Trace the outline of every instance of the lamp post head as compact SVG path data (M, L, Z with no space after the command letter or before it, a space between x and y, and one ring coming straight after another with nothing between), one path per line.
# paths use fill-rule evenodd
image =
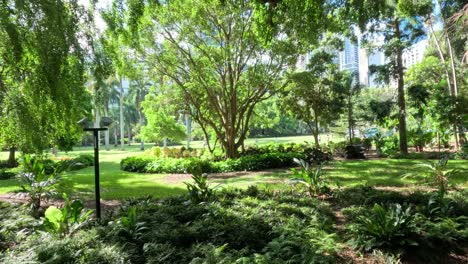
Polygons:
M82 119L77 122L78 126L79 125L84 129L88 128L92 125L91 124L90 120L86 117Z
M100 127L109 127L113 122L112 118L108 117L102 117L100 123Z

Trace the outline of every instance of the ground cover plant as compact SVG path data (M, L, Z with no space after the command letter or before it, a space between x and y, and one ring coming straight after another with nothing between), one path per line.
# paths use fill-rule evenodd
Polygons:
M199 196L200 192L190 192L184 195L161 199L145 198L127 200L118 207L110 210L100 222L78 222L68 221L74 228L51 228L66 226L56 218L48 216L38 219L32 218L23 206L0 203L3 212L16 212L1 215L0 220L2 241L0 252L0 260L4 263L33 262L46 263L267 263L334 263L349 261L351 247L356 250L354 260L359 263L357 255L360 251L369 261L392 259L406 263L420 262L431 263L457 263L455 256L463 259L468 241L467 217L468 203L466 191L448 193L446 198L452 206L449 211L433 211L432 192L403 193L378 189L368 186L349 187L333 191L327 199L310 197L295 189L275 190L262 189L252 186L246 189L227 189L214 192L209 196ZM51 207L53 211L70 212L69 216L87 216L82 210L72 210L74 204L66 203L62 209ZM345 229L340 232L336 210L341 210L345 217ZM205 191L213 188L198 180L191 186Z

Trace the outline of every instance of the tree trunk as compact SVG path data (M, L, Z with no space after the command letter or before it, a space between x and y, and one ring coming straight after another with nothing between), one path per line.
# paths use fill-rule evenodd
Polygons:
M353 132L352 116L353 112L352 114L351 95L348 99L348 128L349 138L350 144L352 144Z
M139 115L139 121L140 127L140 131L144 124L144 117L142 111L138 111ZM140 138L140 150L144 151L143 150L145 149L144 145L144 141L143 138Z
M117 128L114 128L114 144L116 148L118 145L118 139L117 132Z
M15 147L11 147L10 149L9 147L9 157L7 162L7 166L10 168L13 168L17 166L17 162L15 156L16 149Z
M128 146L131 146L132 135L131 134L131 128L130 124L127 125L128 141Z
M447 32L446 35L446 39L448 47L450 59L452 73L453 85L453 95L455 99L455 104L457 104L457 100L456 99L458 96L458 87L456 70L455 63L455 59L453 53L453 51L450 39ZM458 114L459 113L455 112L456 117L454 119L455 121L454 126L455 144L456 142L455 150L459 150L461 143L462 136L463 130L460 126L459 122L458 121ZM457 107L454 108L457 109Z
M398 92L399 117L399 143L400 151L403 155L408 153L407 139L406 122L406 109L404 89L404 76L402 58L402 49L398 47L397 54L397 59L396 63L397 63ZM400 24L398 18L395 18L394 25L395 33L398 41L401 41L401 33L399 28Z
M120 78L120 96L119 100L120 106L119 104L120 110L120 133L121 145L121 149L124 149L124 124L123 105L123 81L121 76Z
M313 110L314 122L314 127L312 128L311 129L313 133L315 144L318 149L320 147L318 135L319 135L319 131L318 120L317 111Z
M231 135L230 133L227 133L227 137L226 140L223 141L222 140L226 155L226 158L237 158L239 153L235 143L235 135Z

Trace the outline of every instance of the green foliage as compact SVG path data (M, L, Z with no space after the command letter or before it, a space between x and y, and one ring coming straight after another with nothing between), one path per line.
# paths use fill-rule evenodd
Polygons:
M5 180L9 179L14 178L16 174L12 172L2 169L0 169L0 180Z
M79 156L73 159L75 163L81 164L85 167L94 166L94 155L90 154L80 154Z
M325 163L316 164L315 167L310 165L310 163L301 159L296 159L295 157L294 162L300 166L300 170L293 168L291 170L296 178L292 179L293 182L303 184L306 188L307 191L310 196L316 196L321 194L328 189L323 178L324 173L322 169Z
M137 156L132 156L134 157L128 157L121 160L120 164L120 168L125 171L136 172L146 172L146 168L153 160L153 158Z
M136 242L134 241L140 239L143 234L148 231L149 228L146 226L146 222L140 220L138 212L136 207L129 207L126 215L121 217L117 222L117 226L118 226L116 231L114 230L118 236L122 238L131 242Z
M325 125L338 118L340 113L344 110L345 102L345 96L347 87L343 86L342 80L343 76L332 62L333 56L323 50L318 50L313 53L306 71L295 72L289 76L291 83L286 87L285 96L283 103L284 107L297 119L306 123L313 133L316 146L319 146L318 137L319 132L318 124Z
M6 250L18 244L26 239L29 235L33 234L35 229L40 225L39 220L32 217L27 207L23 206L14 205L6 202L0 202L0 211L2 212L0 215L0 252L4 252ZM0 262L1 260L1 253L0 254Z
M121 264L128 263L127 253L122 250L118 245L110 245L102 241L101 237L95 229L78 231L75 235L58 239L49 235L43 235L33 236L22 244L19 248L12 252L8 252L2 260L2 263L10 264L19 263L49 263L54 264L71 263L84 264L91 263L114 264Z
M23 192L28 193L28 203L33 211L34 214L36 214L40 208L42 200L49 198L56 194L55 185L60 178L57 172L61 172L62 167L56 168L51 175L46 174L44 163L42 159L37 157L33 158L26 154L23 158L23 171L18 174L17 177L18 181Z
M45 229L49 232L57 235L61 237L72 234L82 227L86 222L88 218L93 211L91 210L84 210L84 207L81 201L77 200L70 202L69 198L64 194L63 197L65 203L62 209L60 209L54 206L51 206L45 211L44 222L43 224Z
M185 173L189 172L195 168L201 168L202 172L207 173L227 172L238 171L252 171L268 169L289 167L293 165L293 158L305 158L305 155L296 153L274 153L257 154L245 156L235 159L231 159L216 162L194 158L179 159L171 158L154 159L154 158L136 156L124 158L120 164L122 170L134 172L163 173Z
M431 162L421 163L414 166L417 168L423 170L422 174L420 171L413 173L409 173L404 176L405 177L425 176L426 180L429 184L437 187L440 197L444 197L444 196L448 191L449 179L455 175L458 171L454 169L449 170L447 167L449 158L447 155L436 162Z
M0 35L3 41L0 45L0 89L3 93L0 97L0 139L9 147L14 147L26 153L40 153L52 145L67 148L76 139L81 132L76 123L85 113L89 106L90 99L84 88L85 56L81 41L85 33L81 26L87 22L85 12L76 2L60 1L25 1L19 2L8 0L0 2Z
M466 143L462 145L460 149L455 155L456 158L461 159L466 159L464 160L468 159L468 142L466 142Z
M185 182L191 200L195 203L207 202L211 200L214 194L214 190L213 189L209 187L208 179L208 175L205 173L198 172L194 172L192 176L193 184L191 183Z
M373 208L369 211L365 211L363 215L357 217L356 221L347 227L353 238L350 242L356 248L367 251L376 248L380 248L395 249L418 245L414 238L417 233L415 217L410 207L405 208L398 204L393 204L387 207L384 207L378 204L374 204Z
M261 154L276 153L301 153L305 155L305 159L312 163L320 164L321 163L332 160L332 156L331 153L322 148L318 148L309 143L306 142L301 144L296 143L282 144L270 144L259 146L256 145L247 147L244 152L240 153L243 155Z

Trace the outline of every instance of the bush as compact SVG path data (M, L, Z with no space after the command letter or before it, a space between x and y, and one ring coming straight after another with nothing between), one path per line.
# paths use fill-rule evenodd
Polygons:
M16 174L12 172L6 170L0 169L0 180L5 180L9 179L14 178Z
M135 156L131 156L133 157L128 157L121 160L120 165L121 170L132 172L147 172L147 171L146 167L154 160L151 158L147 157Z
M79 156L73 159L74 161L74 162L78 163L83 164L83 166L87 167L94 166L94 155L90 154L80 154Z
M373 208L369 211L365 211L363 215L357 217L356 221L347 227L353 238L350 242L356 248L362 250L369 251L375 248L396 249L400 249L409 246L414 246L418 245L415 239L417 232L415 220L415 216L412 212L410 207L405 208L398 204L393 204L387 207L384 207L378 204L374 204Z
M455 158L460 159L466 159L464 160L468 159L468 142L465 142L461 147L459 151L455 154Z
M339 142L330 142L329 145L330 148L332 153L336 156L343 157L345 156L345 149L349 142L345 141L341 141Z
M253 171L276 168L282 168L294 166L293 158L300 158L304 159L305 155L294 153L265 153L267 154L262 154L243 156L237 159L230 159L223 161L214 162L195 158L180 159L170 158L155 159L138 156L124 158L121 162L121 169L125 171L136 172L159 173L189 173L198 167L203 173L214 173L240 171Z

